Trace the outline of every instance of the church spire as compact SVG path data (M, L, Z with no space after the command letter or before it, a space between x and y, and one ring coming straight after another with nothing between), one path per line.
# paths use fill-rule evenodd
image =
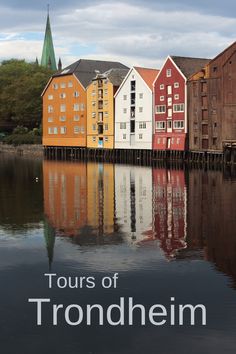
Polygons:
M41 66L47 67L51 69L52 70L56 71L57 69L55 57L55 55L53 43L51 30L49 14L49 4L47 10L47 20L45 33L43 49L41 61Z

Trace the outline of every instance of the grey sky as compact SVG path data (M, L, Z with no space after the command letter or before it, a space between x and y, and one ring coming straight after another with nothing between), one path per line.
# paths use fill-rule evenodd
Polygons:
M123 1L115 0L90 0L86 1L76 0L50 0L50 14L57 59L60 55L65 66L81 57L118 60L130 65L138 65L160 67L164 58L169 54L190 56L213 57L236 39L236 0L215 1L211 0L181 0L129 0ZM40 57L45 26L47 0L37 1L24 0L20 1L12 0L0 0L0 60L12 57L23 58L34 60L36 56Z

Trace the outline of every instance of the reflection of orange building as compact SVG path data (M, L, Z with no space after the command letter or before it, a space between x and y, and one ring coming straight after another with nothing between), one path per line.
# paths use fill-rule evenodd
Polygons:
M155 238L159 239L161 247L168 258L172 258L178 250L186 247L186 209L187 193L185 183L184 171L182 170L153 169L153 229Z
M43 163L44 189L44 212L51 224L56 230L68 235L75 235L78 229L85 225L87 220L87 189L86 168L86 164L76 164L63 162L45 161Z
M98 230L98 234L108 234L114 232L114 167L112 164L94 163L87 163L87 182L88 188L87 201L87 205L88 225Z

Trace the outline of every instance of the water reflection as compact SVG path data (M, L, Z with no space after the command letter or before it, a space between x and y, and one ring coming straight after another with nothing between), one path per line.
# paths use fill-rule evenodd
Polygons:
M223 175L220 171L212 171L192 170L188 172L180 170L121 165L115 165L103 163L72 163L43 161L44 189L44 211L49 224L46 229L50 234L67 238L80 245L117 244L126 243L140 247L146 245L156 247L156 241L166 259L186 259L190 260L203 259L213 262L220 270L236 279L236 239L235 235L236 223L235 207L236 187L235 182L231 179L224 180ZM47 238L47 249L52 259L53 250L49 251L54 245L53 236Z

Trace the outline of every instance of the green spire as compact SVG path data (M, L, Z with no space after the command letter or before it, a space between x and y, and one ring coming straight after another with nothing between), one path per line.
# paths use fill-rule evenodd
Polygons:
M41 66L47 67L55 71L57 70L54 48L53 43L51 29L49 15L49 11L48 11L46 27L42 56L41 61Z

